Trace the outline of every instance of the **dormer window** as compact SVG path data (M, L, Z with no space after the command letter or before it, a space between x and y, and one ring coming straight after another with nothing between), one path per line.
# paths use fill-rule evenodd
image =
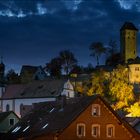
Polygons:
M92 116L100 116L100 105L96 104L93 104L92 107Z

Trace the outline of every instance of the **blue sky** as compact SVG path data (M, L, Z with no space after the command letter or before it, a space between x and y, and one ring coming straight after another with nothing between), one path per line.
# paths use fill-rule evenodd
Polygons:
M124 22L127 21L133 22L137 28L140 28L140 0L0 0L0 55L4 57L3 61L4 61L7 70L12 68L19 72L22 65L44 65L48 62L54 57L58 55L61 50L68 49L73 52L78 60L79 65L83 65L85 66L89 63L96 64L95 59L89 56L90 54L89 47L92 42L101 41L106 47L110 39L117 40L118 50L120 46L119 39L119 31ZM140 35L138 32L138 41L140 37ZM101 62L103 63L104 59L102 58ZM139 40L138 45L139 47Z

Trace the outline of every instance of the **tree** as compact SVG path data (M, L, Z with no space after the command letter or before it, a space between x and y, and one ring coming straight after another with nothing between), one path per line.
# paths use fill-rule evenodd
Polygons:
M63 50L65 51L61 51L59 54L59 57L61 61L61 64L62 68L66 74L67 76L69 74L72 69L73 69L76 64L77 66L77 61L73 53L68 50Z
M140 102L136 102L128 108L125 110L130 113L132 117L140 117Z
M99 94L105 97L111 103L113 108L117 110L117 109L124 108L128 107L134 100L133 85L129 83L128 74L128 69L121 65L118 65L117 68L110 72L108 72L102 71L104 70L94 72L94 73L89 81L85 85L85 90L88 92L86 92L89 96L95 94Z
M91 78L85 85L85 89L87 94L90 96L94 94L99 94L103 96L104 96L106 90L105 81L106 80L105 77L105 73L102 69L101 71L97 71L92 74Z
M96 58L97 62L97 65L99 65L99 59L102 54L106 52L106 49L101 42L94 42L91 44L89 49L91 50L91 54L90 55Z
M10 84L15 84L20 83L20 79L18 74L12 69L8 71L6 75L7 82Z
M125 67L121 65L118 65L117 68L112 71L110 75L109 82L109 93L114 101L116 105L115 109L123 108L124 107L129 106L129 104L133 101L134 101L133 85L129 83L128 74L128 69Z
M60 77L61 75L61 61L59 57L55 57L57 58L53 58L50 62L46 64L45 70L50 74L50 76L56 77Z

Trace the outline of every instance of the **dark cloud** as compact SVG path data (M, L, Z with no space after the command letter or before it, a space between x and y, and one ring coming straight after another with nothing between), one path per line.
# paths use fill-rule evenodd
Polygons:
M1 50L0 55L3 55L6 64L8 69L14 67L18 70L22 64L28 64L37 65L44 64L54 57L58 55L59 51L66 49L71 50L76 56L78 59L80 65L86 65L90 62L95 64L94 59L89 57L89 46L91 42L96 41L102 41L106 46L111 38L116 40L119 48L119 30L122 25L125 21L129 21L133 22L138 28L140 27L139 20L140 19L138 5L137 7L138 2L132 3L128 3L128 9L125 3L120 3L120 0L106 0L108 1L101 0L97 0L93 1L89 0L73 0L69 1L63 0L25 0L21 1L17 0L0 0L0 46ZM122 1L126 2L125 0Z

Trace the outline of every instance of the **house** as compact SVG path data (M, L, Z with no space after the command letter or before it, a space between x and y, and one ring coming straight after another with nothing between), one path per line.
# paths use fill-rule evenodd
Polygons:
M136 59L131 60L131 63L130 61L128 65L129 73L129 80L131 83L135 83L136 84L140 83L140 58L138 57L134 58Z
M66 95L67 98L73 98L75 95L73 87L69 80L59 79L51 79L47 80L35 81L34 82L26 84L12 85L7 86L5 92L0 100L1 102L1 108L2 112L9 111L14 111L20 118L22 113L20 109L21 109L21 106L26 105L31 105L34 103L40 102L44 102L55 101L56 99L57 98L62 95Z
M86 96L74 98L69 100L63 97L59 102L53 102L49 104L42 103L35 107L36 109L32 110L29 114L22 118L19 123L15 125L15 127L10 130L5 138L8 140L10 137L10 140L15 139L38 140L75 140L81 139L84 140L98 139L103 140L111 139L116 140L139 140L140 136L138 132L130 126L127 122L123 120L117 115L106 101L99 96L95 95L88 97Z
M8 111L10 112L1 112L0 115L0 133L5 133L9 131L19 120L19 117L12 111Z
M21 79L21 83L26 83L30 82L34 80L44 80L47 76L47 75L44 70L41 66L37 66L23 65L21 69L20 75Z

